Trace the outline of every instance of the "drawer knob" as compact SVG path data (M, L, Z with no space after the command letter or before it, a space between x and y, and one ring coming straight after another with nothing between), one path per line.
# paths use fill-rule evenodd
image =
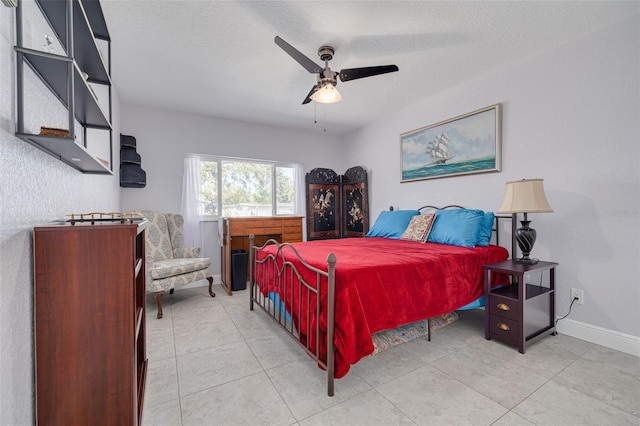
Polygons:
M509 311L510 309L511 308L507 305L503 303L499 303L497 306L497 309L504 311Z
M504 331L508 331L510 329L508 325L504 323L498 323L497 326L500 329Z

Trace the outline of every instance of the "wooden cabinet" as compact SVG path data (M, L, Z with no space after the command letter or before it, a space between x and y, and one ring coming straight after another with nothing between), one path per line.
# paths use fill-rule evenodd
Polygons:
M110 54L110 37L99 1L60 0L34 0L42 16L36 20L46 22L50 27L44 33L30 34L31 26L23 2L19 0L16 12L16 67L17 117L16 136L28 142L82 172L96 174L112 174L113 166L112 144ZM37 117L37 123L27 123L26 106L38 105L38 99L29 99L26 87L28 68L33 72L62 104L67 111L67 118L62 129L56 122L48 122L55 119L44 112ZM45 47L40 48L45 35L51 40L59 40L62 51L44 51ZM39 43L27 43L26 37L38 37ZM76 123L78 123L82 134L76 134ZM41 127L57 126L47 131ZM96 92L102 95L99 100Z
M525 353L526 346L550 334L555 334L555 270L557 263L540 261L534 264L521 263L513 260L509 260L485 265L485 295L486 299L485 318L485 338L489 340L493 338L518 347L520 353ZM494 281L499 275L504 273L509 276L510 284L494 288Z
M145 230L147 221L137 223L54 225L34 228L34 299L36 414L37 423L41 425L137 425L141 423L147 367L145 323Z
M255 245L261 245L270 238L275 239L280 242L302 242L302 217L294 216L283 216L281 217L258 217L222 218L219 222L219 234L221 238L221 277L222 285L228 295L232 295L231 276L231 258L233 250L244 250L249 253L249 235L255 235Z

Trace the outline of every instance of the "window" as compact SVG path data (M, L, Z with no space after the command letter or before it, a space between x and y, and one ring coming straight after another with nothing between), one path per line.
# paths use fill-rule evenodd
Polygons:
M299 165L256 160L203 156L198 156L200 173L199 177L200 191L200 199L198 209L199 214L210 218L221 217L233 217L291 215L295 214L295 206L296 194L303 189L297 189L296 177L301 169Z

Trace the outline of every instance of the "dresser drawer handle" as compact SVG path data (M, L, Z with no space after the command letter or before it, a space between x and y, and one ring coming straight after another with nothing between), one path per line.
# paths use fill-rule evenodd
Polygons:
M508 331L510 329L508 325L504 323L498 323L497 326L500 329L504 331Z
M507 305L503 303L499 303L497 306L497 309L504 311L509 311L510 309L511 308Z

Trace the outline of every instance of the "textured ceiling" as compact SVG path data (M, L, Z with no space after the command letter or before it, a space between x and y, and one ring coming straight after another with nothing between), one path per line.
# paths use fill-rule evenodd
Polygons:
M640 13L640 2L550 1L506 1L490 2L468 1L279 1L101 0L112 40L112 78L122 102L297 129L345 134L433 94L556 45ZM323 64L316 52L321 45L332 45L336 51L330 66L333 70L377 65L396 64L400 72L340 83L337 87L344 98L339 104L300 104L316 81L315 74L310 74L272 41L277 34L317 63Z

